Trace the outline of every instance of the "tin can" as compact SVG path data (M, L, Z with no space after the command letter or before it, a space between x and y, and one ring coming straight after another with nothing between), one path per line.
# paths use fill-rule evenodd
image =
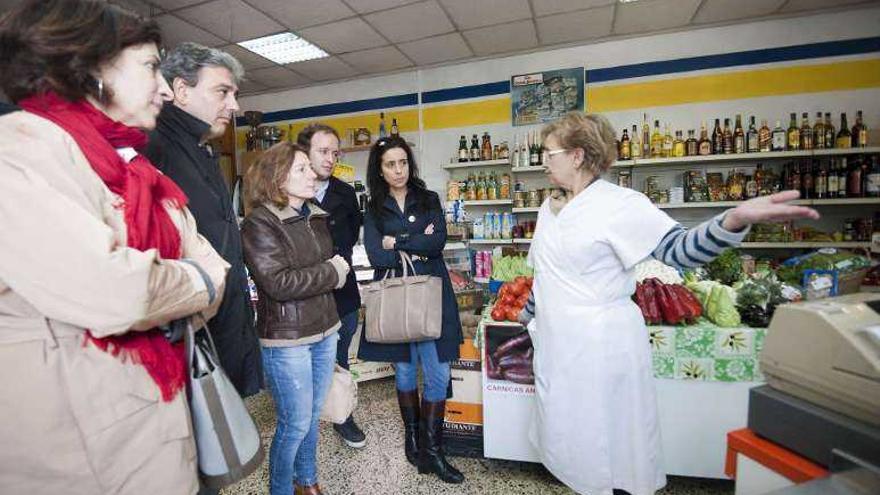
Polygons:
M525 207L526 203L526 193L523 191L516 191L514 194L514 201L513 206L516 208L521 208Z
M533 208L540 207L541 203L539 190L532 190L527 192L527 206Z

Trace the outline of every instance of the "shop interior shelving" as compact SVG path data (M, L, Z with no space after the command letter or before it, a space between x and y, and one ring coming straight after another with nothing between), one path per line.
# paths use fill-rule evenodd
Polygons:
M771 152L746 153L734 154L719 154L670 158L644 158L614 162L613 168L632 168L658 166L684 166L700 164L750 162L803 158L845 156L865 154L875 154L880 153L880 147L868 147L864 148L844 148Z
M795 200L790 204L805 206L837 206L860 205L880 205L880 198L872 197L867 197L863 198L818 199ZM701 202L679 203L661 203L655 205L661 209L676 209L699 208L724 208L735 207L745 201L720 201L718 202Z
M509 159L501 159L497 160L475 161L450 163L443 165L442 168L446 170L464 169L484 167L503 166L509 166L510 164Z

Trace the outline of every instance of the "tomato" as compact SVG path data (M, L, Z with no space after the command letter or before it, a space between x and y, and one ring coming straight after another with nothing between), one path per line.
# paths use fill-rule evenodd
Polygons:
M511 307L506 310L507 321L515 322L518 321L519 310L515 308Z
M491 313L491 318L495 321L503 321L506 319L507 313L503 307L496 306Z
M517 301L517 297L511 294L506 294L500 298L501 303L508 306L512 305Z
M515 303L519 308L524 308L528 301L528 294L524 294L526 295L523 295L518 298L517 299Z

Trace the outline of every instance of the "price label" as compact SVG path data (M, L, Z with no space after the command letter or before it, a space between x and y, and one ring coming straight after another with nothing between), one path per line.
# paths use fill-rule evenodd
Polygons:
M810 286L813 290L818 291L830 288L833 284L831 278L826 276L817 277L810 281Z

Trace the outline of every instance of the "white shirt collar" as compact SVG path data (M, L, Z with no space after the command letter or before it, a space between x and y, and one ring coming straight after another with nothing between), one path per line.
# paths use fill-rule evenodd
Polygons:
M329 187L329 179L324 181L316 181L317 183L316 193L316 197L319 202L323 202L324 198Z

